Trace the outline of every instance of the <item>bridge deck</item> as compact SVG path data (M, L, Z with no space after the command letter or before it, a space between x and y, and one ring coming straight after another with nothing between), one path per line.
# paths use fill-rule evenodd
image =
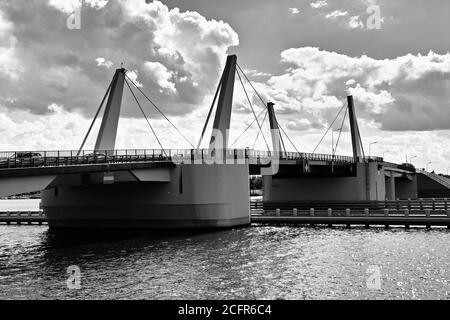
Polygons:
M115 163L146 162L152 162L171 161L175 163L188 163L200 160L220 160L221 158L212 156L209 150L203 149L169 149L165 150L159 149L128 149L124 150L81 151L73 150L47 151L9 151L0 152L0 169L28 168L43 167L53 167ZM319 161L341 163L354 163L353 157L336 155L289 152L284 152L280 154L271 154L270 152L247 149L229 149L225 150L225 159L246 159L251 163L255 163L268 164L274 156L287 162L290 160L294 162L298 160ZM381 158L372 157L367 159L374 161L382 161Z

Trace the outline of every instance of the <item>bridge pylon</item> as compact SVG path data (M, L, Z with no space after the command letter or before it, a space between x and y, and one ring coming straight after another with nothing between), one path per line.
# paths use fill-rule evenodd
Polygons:
M227 149L228 145L228 135L230 127L231 114L232 108L233 96L237 59L237 55L229 55L219 84L220 90L219 99L217 105L209 147L210 151L217 149Z
M282 154L282 140L281 138L279 125L274 111L274 103L268 101L267 106L268 114L271 133L272 143L272 149L275 154L281 156Z
M352 146L354 161L357 162L363 162L364 160L363 150L361 138L357 121L357 119L354 107L353 96L349 95L347 98L349 115Z
M115 148L115 143L117 134L117 130L122 100L126 69L120 68L115 71L104 113L94 149L96 151L106 150L111 153Z

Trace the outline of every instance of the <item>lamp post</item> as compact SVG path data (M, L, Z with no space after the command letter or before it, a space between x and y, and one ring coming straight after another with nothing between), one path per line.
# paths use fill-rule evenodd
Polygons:
M427 163L426 167L426 171L429 172L429 164L434 163L431 161Z
M384 160L385 156L385 155L388 151L389 153L389 150L386 150L383 152L383 156L382 156Z
M410 156L409 161L412 165L412 159L413 159L418 157L414 155L415 156L411 155Z
M371 155L371 145L378 143L378 141L373 141L375 142L369 143L369 158Z
M450 167L448 167L447 170L447 177L449 175L449 171Z

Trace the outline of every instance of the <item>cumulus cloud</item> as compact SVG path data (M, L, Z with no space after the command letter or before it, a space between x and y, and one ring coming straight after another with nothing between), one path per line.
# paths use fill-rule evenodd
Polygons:
M348 23L348 26L353 29L358 28L364 28L364 24L363 23L358 15L350 17L350 19Z
M78 150L92 119L87 119L78 113L68 111L60 105L50 104L46 117L36 117L23 110L12 110L0 107L0 150L38 150L42 151L51 150ZM116 149L144 149L160 148L148 125L144 119L120 118L116 143ZM164 148L180 148L189 146L174 133L173 129L162 119L150 119L152 125L162 142ZM89 150L93 148L98 130L101 122L97 120L92 131L86 142L85 149ZM197 137L186 131L187 138L192 140Z
M335 19L339 17L342 17L348 15L348 11L336 10L334 11L329 13L324 17L327 19Z
M153 79L161 88L168 91L172 93L176 92L175 84L171 80L174 74L168 70L165 66L158 62L154 62L146 61L144 64L144 70L148 73L149 77ZM161 89L160 92L164 92Z
M107 4L109 0L49 0L48 4L53 7L59 10L69 14L82 7L83 3L93 8L101 9L102 8Z
M245 69L243 70L246 75L250 77L268 77L272 75L269 73L256 70L252 69Z
M238 36L228 24L221 21L208 20L196 12L181 12L178 8L170 9L159 1L147 3L139 0L84 1L80 8L80 1L32 1L19 0L12 2L0 2L0 11L0 105L13 109L24 109L36 114L49 114L48 106L54 103L68 110L79 112L91 117L113 74L112 66L118 67L123 61L124 67L140 76L136 79L153 99L166 107L165 111L170 115L185 115L191 113L214 90L229 48L238 44ZM68 30L66 26L67 16L77 8L81 9L81 29ZM123 116L139 116L133 108L124 108ZM124 97L124 105L133 103L130 95Z
M97 66L101 66L105 67L109 69L110 67L114 65L115 64L111 61L106 60L105 58L99 57L94 60L97 62Z
M290 13L294 15L296 15L300 13L300 10L298 8L292 7L293 8L289 8Z
M327 0L317 0L319 1L311 2L310 5L312 8L316 9L324 7L328 5Z
M312 126L310 121L307 119L300 119L298 120L291 120L287 122L287 129L297 131L304 131L310 129L311 129Z
M257 88L278 103L279 114L308 120L299 125L291 124L291 128L304 128L310 124L319 122L328 125L345 102L346 94L352 94L355 99L359 118L379 129L391 131L427 130L450 129L450 113L448 109L450 98L450 53L440 55L430 51L427 55L409 54L390 59L375 59L367 56L353 57L312 47L286 49L281 54L282 62L288 66L284 73L271 77L266 84L260 83Z

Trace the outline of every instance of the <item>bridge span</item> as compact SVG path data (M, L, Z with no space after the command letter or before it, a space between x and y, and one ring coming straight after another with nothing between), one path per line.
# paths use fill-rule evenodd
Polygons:
M314 201L375 201L400 198L417 198L417 181L415 168L384 162L382 158L365 156L352 97L347 97L346 113L349 117L353 155L347 156L299 152L277 120L273 103L263 101L238 64L236 55L229 55L227 60L196 148L142 90L128 77L124 68L117 69L81 145L78 150L42 151L22 151L0 152L0 196L36 191L42 191L42 208L51 228L213 228L246 225L250 224L249 189L248 175L259 174L263 176L264 200L265 205ZM230 127L235 74L246 91L242 79L246 79L262 102L270 123L272 148L268 144L261 129L260 116L255 114L250 98L248 101L256 122L268 150L234 149L228 142L228 131ZM115 145L124 85L128 87L161 149L146 149L116 150ZM193 147L189 149L164 149L136 95L138 91L174 128ZM100 127L93 150L85 150L84 145L103 106L105 106ZM215 106L216 110L208 147L203 150L200 146ZM297 152L287 152L282 133L292 145Z

